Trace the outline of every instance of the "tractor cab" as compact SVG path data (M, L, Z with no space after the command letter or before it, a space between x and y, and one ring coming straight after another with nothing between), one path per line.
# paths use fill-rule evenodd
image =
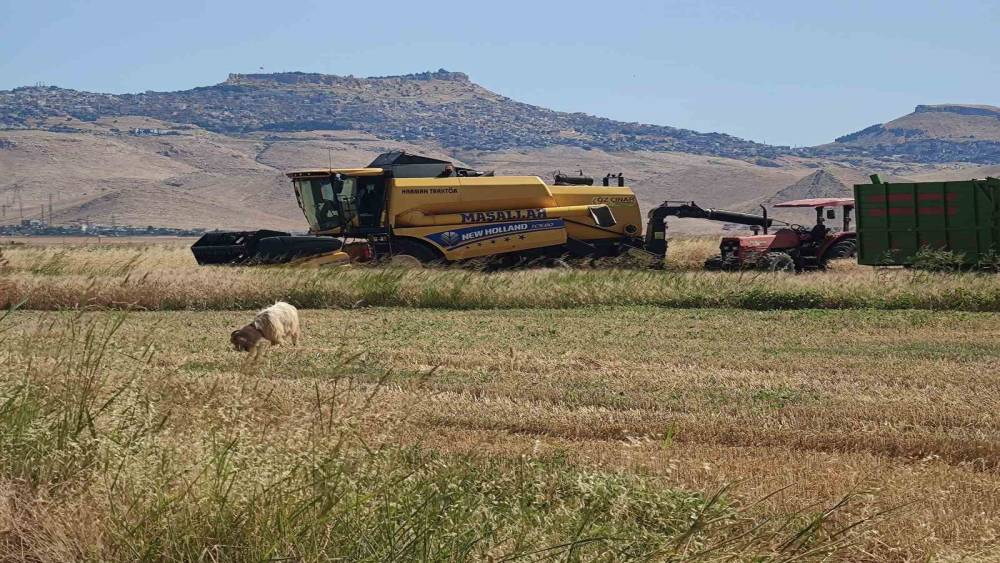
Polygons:
M851 215L855 206L854 198L812 198L808 199L795 200L776 204L773 207L792 208L806 208L810 207L815 209L816 217L816 224L823 224L828 220L833 220L837 218L836 210L841 207L842 225L840 232L852 232L852 219Z

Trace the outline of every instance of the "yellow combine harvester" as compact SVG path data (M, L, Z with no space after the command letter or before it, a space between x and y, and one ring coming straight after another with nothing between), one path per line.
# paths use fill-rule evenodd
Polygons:
M590 178L557 175L555 184L549 185L536 176L495 176L460 167L450 162L401 152L382 154L365 168L321 169L289 173L299 205L309 225L309 237L271 231L208 233L191 248L200 263L286 263L320 265L350 261L404 261L426 263L449 263L481 258L500 266L543 263L566 257L597 258L618 256L628 252L646 256L651 264L661 264L666 252L664 205L651 211L645 238L638 201L621 176L605 176L602 186L593 186Z

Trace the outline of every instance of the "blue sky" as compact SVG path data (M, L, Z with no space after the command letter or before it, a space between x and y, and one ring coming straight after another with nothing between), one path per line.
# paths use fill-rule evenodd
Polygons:
M771 144L812 145L909 112L919 103L975 103L1000 105L1000 44L996 43L1000 1L896 1L612 1L395 2L185 1L159 2L0 0L0 89L40 83L78 89L113 93L182 89L221 82L228 73L297 70L361 76L410 73L441 68L466 72L478 83L511 98L564 111L580 111L616 119L724 132Z

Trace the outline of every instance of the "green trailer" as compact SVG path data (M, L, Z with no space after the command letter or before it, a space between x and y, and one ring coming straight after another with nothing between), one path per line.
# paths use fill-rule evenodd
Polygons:
M987 254L1000 252L1000 180L993 178L981 180L938 182L898 183L881 182L877 175L873 175L871 184L854 185L857 216L858 263L868 265L908 265L913 263L914 255L922 249L945 250L962 255L969 266L980 263Z

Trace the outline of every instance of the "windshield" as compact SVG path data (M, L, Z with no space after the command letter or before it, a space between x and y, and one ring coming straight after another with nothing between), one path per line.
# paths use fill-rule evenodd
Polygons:
M301 207L312 231L326 231L344 227L354 219L355 215L356 178L338 175L330 177L295 180L295 191Z

